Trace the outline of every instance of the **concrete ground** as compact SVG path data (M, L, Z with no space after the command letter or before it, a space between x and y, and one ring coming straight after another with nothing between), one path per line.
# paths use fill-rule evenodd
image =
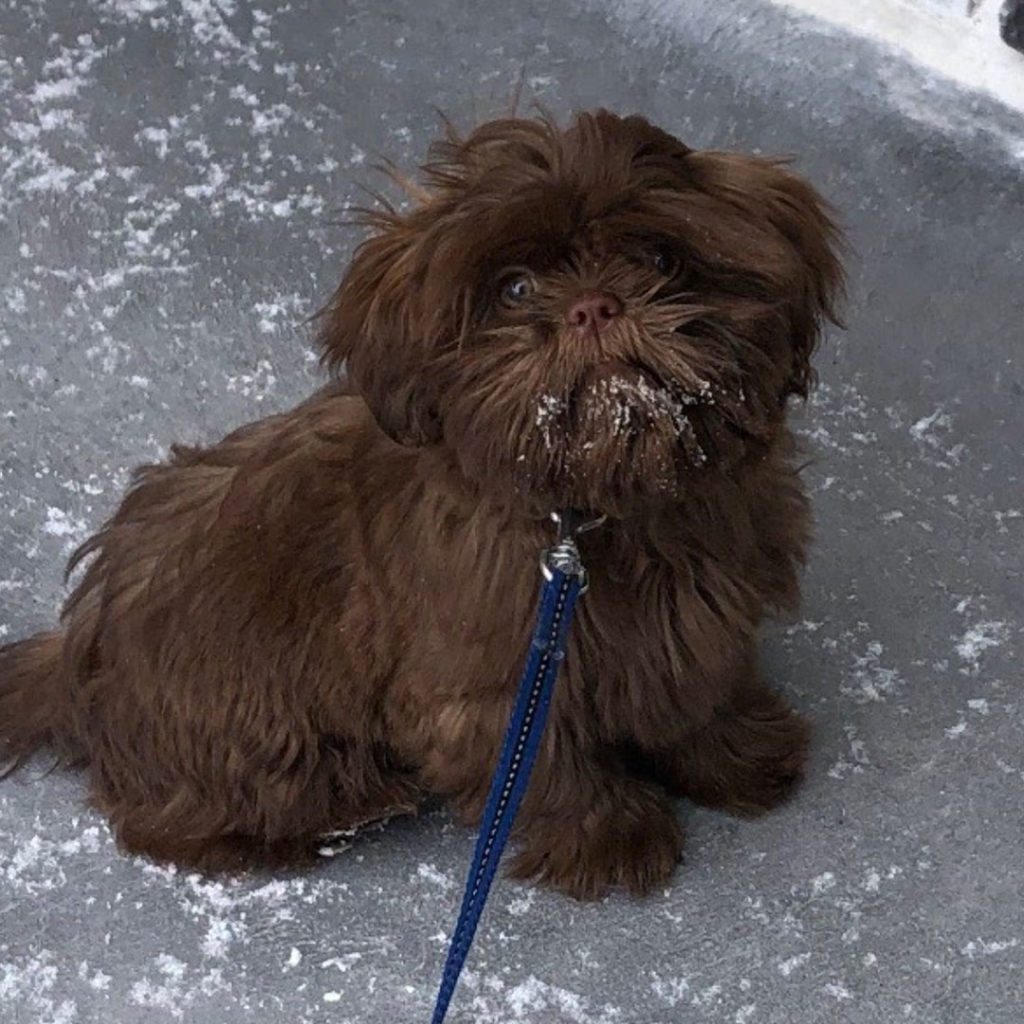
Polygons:
M499 111L521 66L531 94L557 112L598 104L644 112L693 144L788 152L842 210L854 241L848 332L829 337L819 357L822 384L801 421L818 459L808 471L820 524L801 620L769 631L766 666L817 725L811 777L793 805L755 824L688 808L689 857L666 892L640 904L619 895L586 907L502 880L496 887L450 1020L457 1022L981 1024L1020 1024L1024 991L1024 700L1021 695L1024 396L1024 131L1020 115L949 87L884 51L760 2L373 0L239 3L232 0L7 0L0 5L0 635L11 639L53 622L65 555L113 508L132 464L159 455L173 439L212 440L231 426L296 402L318 379L305 320L337 280L354 236L337 222L377 153L410 163L436 131L435 104L463 123ZM0 786L0 1020L7 1024L186 1021L207 1024L415 1024L426 1020L474 838L437 811L387 828L308 874L217 885L118 855L101 818L84 809L80 777L27 773Z

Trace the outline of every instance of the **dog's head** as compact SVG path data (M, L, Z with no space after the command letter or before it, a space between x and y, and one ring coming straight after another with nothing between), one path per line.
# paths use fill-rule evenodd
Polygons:
M374 235L362 244L324 316L321 344L330 367L344 365L384 431L405 445L445 445L466 477L480 486L529 499L530 505L617 512L641 502L676 496L700 473L719 471L763 452L780 429L789 395L805 395L812 378L810 359L823 319L832 318L841 280L837 231L819 194L776 160L691 149L645 120L601 111L580 115L565 131L546 120L506 119L485 124L463 139L454 135L435 146L413 209L373 215Z

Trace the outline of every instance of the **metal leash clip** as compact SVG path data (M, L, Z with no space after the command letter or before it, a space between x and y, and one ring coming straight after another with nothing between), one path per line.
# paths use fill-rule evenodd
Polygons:
M603 515L587 520L579 510L569 509L551 513L551 519L558 525L558 538L554 545L543 552L540 565L545 580L551 581L555 570L567 576L574 576L580 581L580 594L586 593L588 587L587 574L582 562L575 539L581 534L597 528L604 523L607 517Z

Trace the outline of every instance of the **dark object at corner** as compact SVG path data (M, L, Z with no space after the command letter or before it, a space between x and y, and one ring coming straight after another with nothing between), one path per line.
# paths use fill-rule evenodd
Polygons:
M1008 45L1024 54L1024 0L1005 0L1000 16L1000 33L1002 38Z

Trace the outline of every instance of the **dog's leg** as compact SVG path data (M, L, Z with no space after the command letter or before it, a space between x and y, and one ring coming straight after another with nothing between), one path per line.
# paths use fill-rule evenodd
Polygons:
M272 840L256 835L229 833L218 835L193 835L149 828L149 817L158 817L163 809L150 812L144 808L132 808L121 823L114 819L113 823L119 846L125 852L143 856L159 864L172 864L208 875L234 875L256 870L262 871L299 868L312 864L316 858L316 849L322 844L314 834Z
M167 772L158 785L127 777L118 764L110 765L100 754L92 764L92 803L109 817L119 845L128 852L207 873L300 867L313 862L331 834L357 830L369 823L415 811L419 795L410 778L383 753L342 742L339 737L295 735L284 737L296 762L288 766L280 750L259 749L256 738L250 736L249 759L243 757L244 735L222 740L219 771L208 767L195 782L180 769Z
M515 835L519 847L509 870L512 877L537 880L578 899L596 899L611 887L622 888L639 897L668 882L683 853L683 832L673 800L659 784L629 775L618 757L608 750L600 754L584 747L574 733L553 722L521 809Z
M575 728L579 721L559 706L556 699L512 836L519 849L511 862L511 876L539 881L579 899L595 899L613 885L641 895L667 882L681 855L683 836L672 798L658 784L631 776L622 760L608 748L602 753ZM474 827L480 820L507 726L510 705L487 696L471 702L463 697L437 709L420 764L419 780L423 789L446 798L458 820Z
M683 734L670 750L659 750L650 757L654 776L676 794L690 798L696 803L746 816L760 815L788 799L803 777L810 731L806 720L790 708L785 699L756 677L734 689L728 702L717 709L706 723Z
M579 899L595 899L611 887L620 887L639 897L667 883L682 855L683 831L672 799L660 787L588 761L581 751L569 752L563 749L553 763L539 767L538 776L531 782L516 829L519 848L510 866L510 876L540 881Z

